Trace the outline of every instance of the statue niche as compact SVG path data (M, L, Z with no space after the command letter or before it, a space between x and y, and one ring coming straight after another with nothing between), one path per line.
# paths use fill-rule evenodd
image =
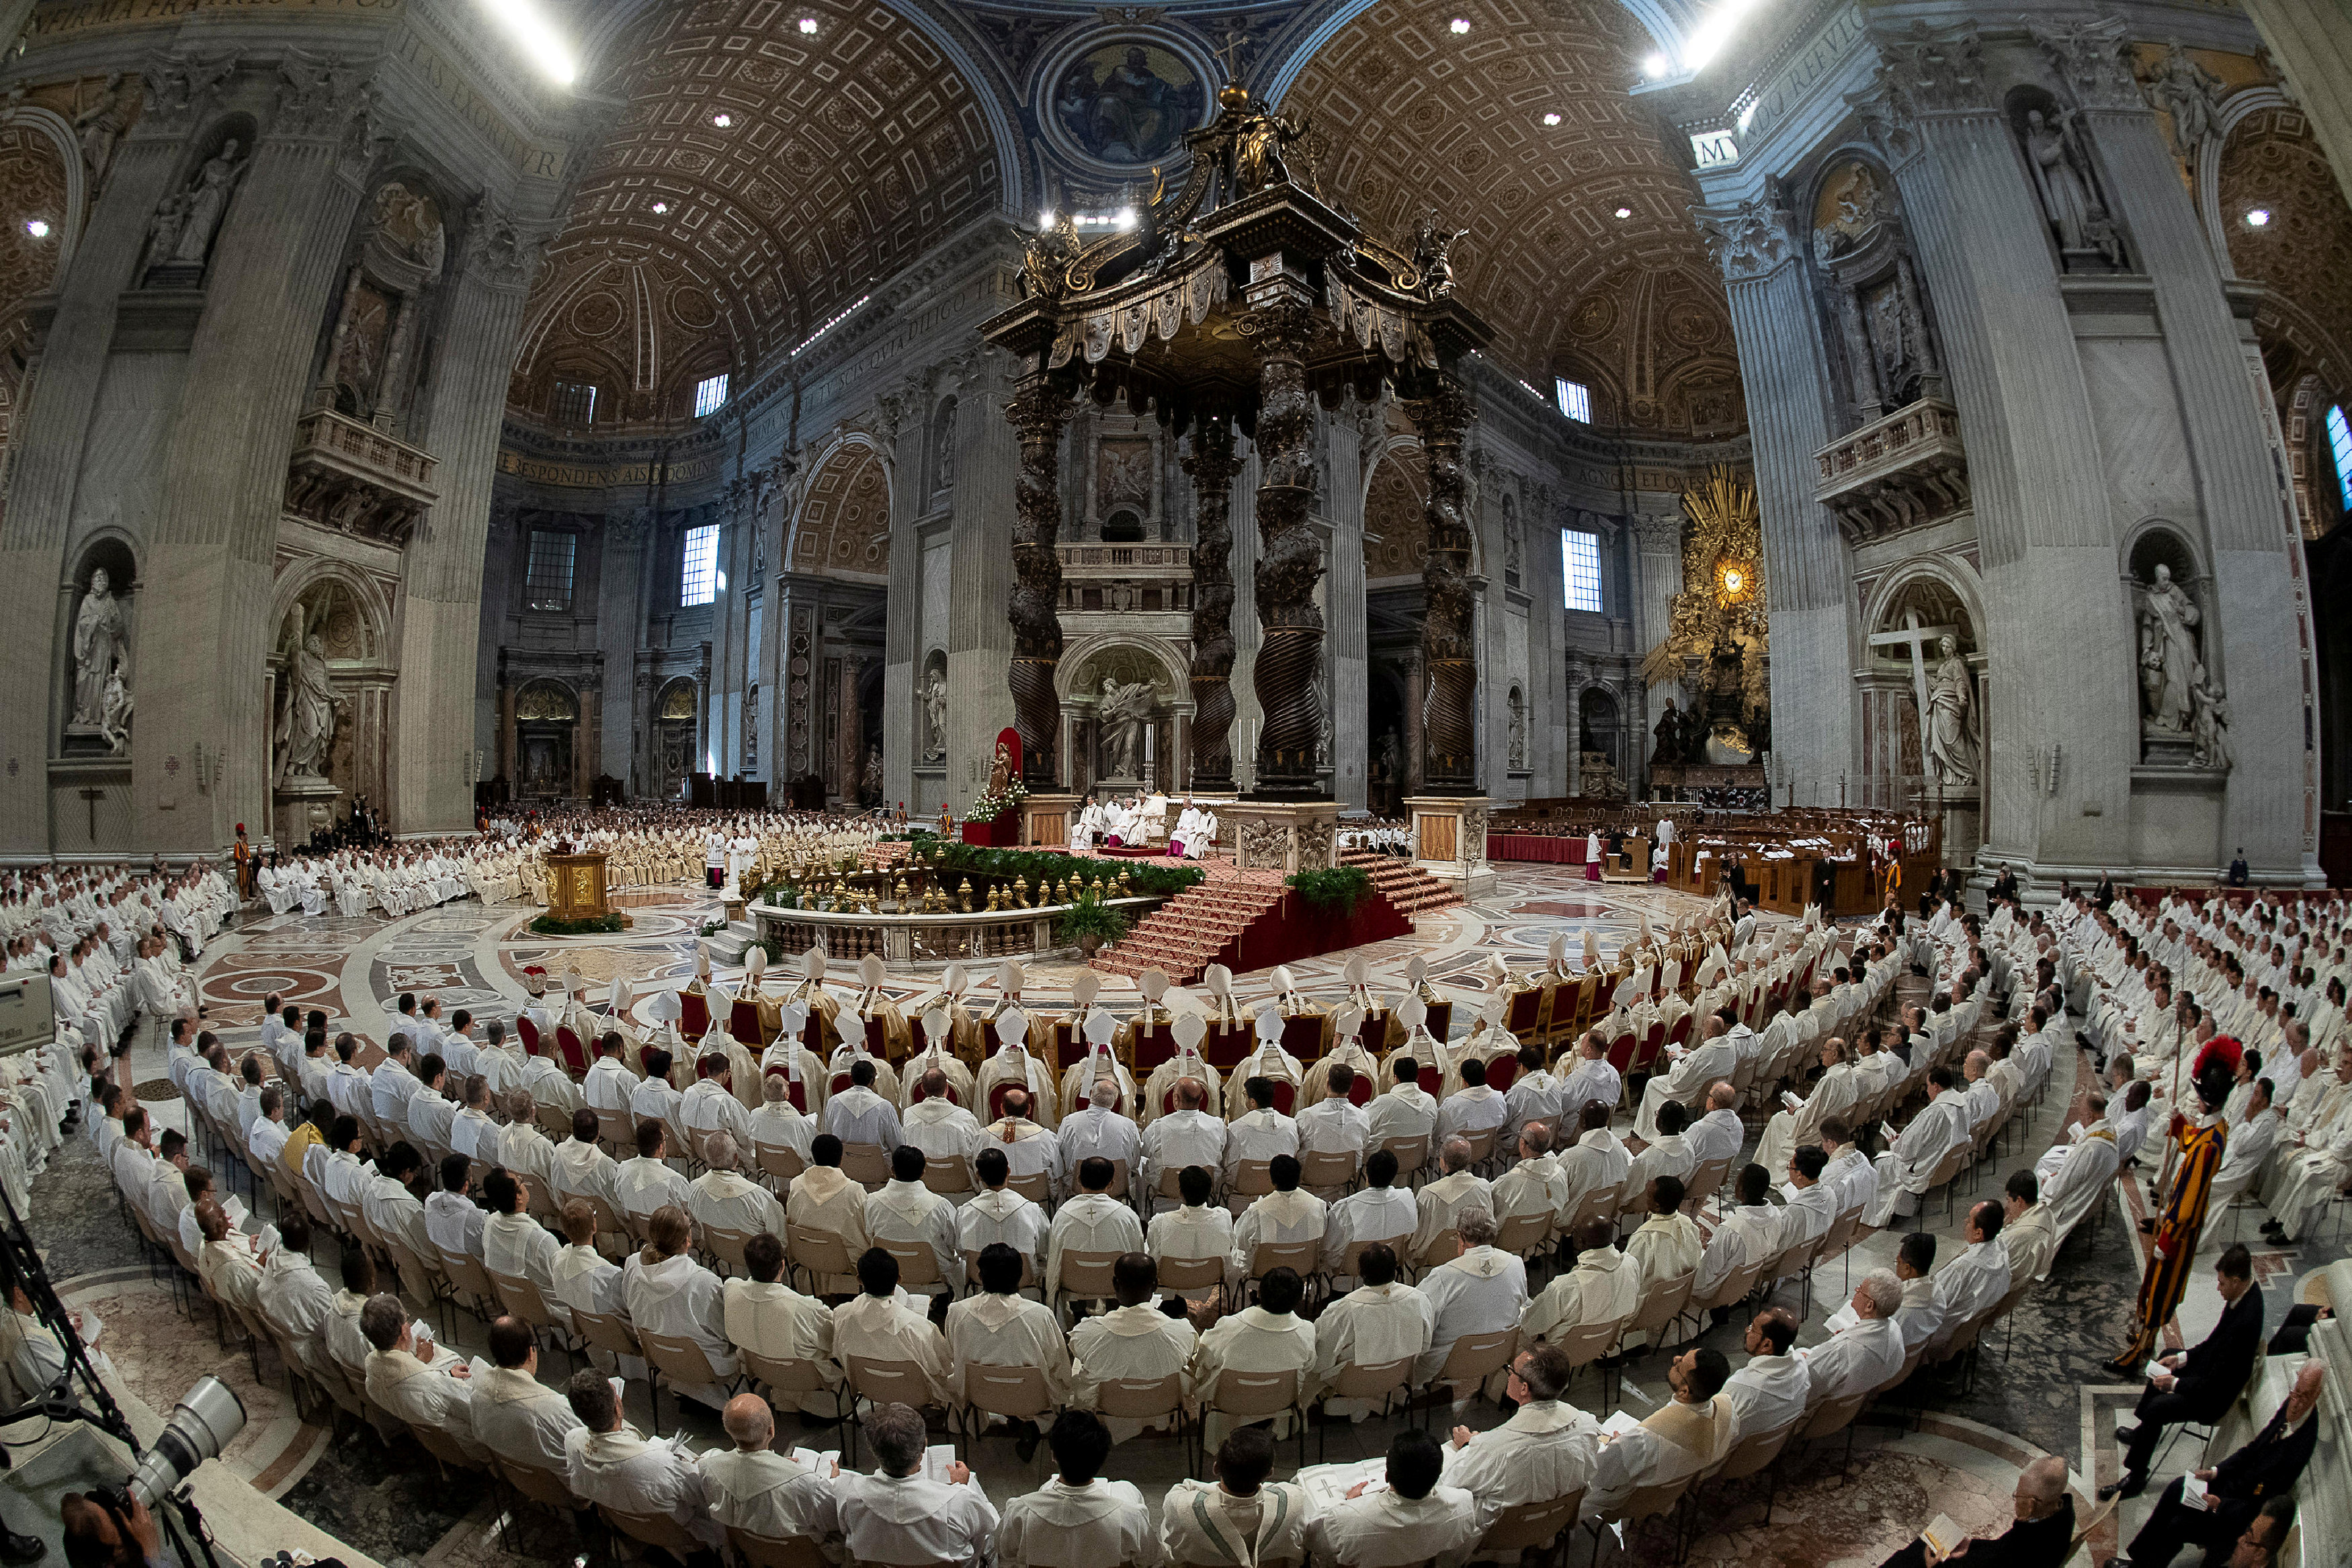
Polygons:
M379 186L372 199L329 340L314 402L389 429L409 405L417 325L433 289L440 283L446 261L446 228L436 200L396 178Z
M2036 87L2020 87L2010 93L2004 105L2007 119L2022 151L2049 233L2056 246L2062 272L2108 272L2123 270L2126 262L2121 235L2101 186L2088 137L2078 110L2062 107L2051 94Z
M382 644L378 627L358 592L345 581L330 576L309 586L288 610L272 653L271 776L280 841L299 843L333 821L346 797L383 797L384 706L381 699L362 706L375 679Z
M130 655L131 604L134 570L130 550L118 540L107 539L91 549L80 574L80 591L73 605L68 648L69 658L62 753L68 756L129 755L132 709Z
M2133 552L2129 579L2133 596L2143 760L2149 764L2226 770L2233 761L2228 739L2229 709L2224 687L2207 662L2207 624L2203 608L2189 585L2195 578L2188 553L2173 537L2160 531L2148 535Z
M1842 369L1852 425L1866 424L1923 398L1941 398L1945 388L1941 357L1890 182L1873 163L1850 159L1832 165L1819 185L1811 214L1811 252L1824 315L1836 325L1830 337L1832 361Z

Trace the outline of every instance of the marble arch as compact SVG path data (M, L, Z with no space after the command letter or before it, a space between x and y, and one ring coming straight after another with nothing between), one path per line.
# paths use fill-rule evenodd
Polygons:
M814 464L793 517L782 559L789 570L845 571L866 575L886 575L888 570L890 500L895 480L894 465L880 442L864 432L851 432L836 439ZM846 524L864 528L863 541L842 531Z
M1160 638L1125 633L1105 632L1080 638L1066 647L1055 673L1057 694L1065 699L1093 682L1097 672L1093 668L1102 654L1133 651L1155 664L1170 695L1171 706L1189 710L1192 706L1189 665L1176 646Z

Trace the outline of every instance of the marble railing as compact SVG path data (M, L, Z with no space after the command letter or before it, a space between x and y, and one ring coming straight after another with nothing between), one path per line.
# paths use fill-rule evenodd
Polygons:
M325 527L397 546L404 543L418 517L437 499L437 458L372 425L329 408L317 408L300 417L285 496L287 509Z
M1969 507L1969 493L1965 450L1957 409L1938 400L1923 399L1853 432L1817 452L1816 499L1835 514L1857 544L1941 519Z
M1069 904L941 914L899 914L787 908L759 901L747 908L761 939L777 938L787 954L822 944L832 962L854 964L867 954L879 954L893 969L951 960L1044 956L1076 948L1061 929ZM1164 901L1160 895L1105 899L1105 906L1126 915L1131 928Z
M1107 544L1058 545L1055 550L1066 576L1128 578L1139 577L1189 577L1192 570L1192 549L1190 546L1159 543Z

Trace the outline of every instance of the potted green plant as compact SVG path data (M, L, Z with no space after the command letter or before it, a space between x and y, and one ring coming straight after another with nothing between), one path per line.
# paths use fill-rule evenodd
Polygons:
M1102 946L1114 943L1129 930L1128 917L1090 894L1073 901L1061 919L1064 940L1076 944L1089 962Z

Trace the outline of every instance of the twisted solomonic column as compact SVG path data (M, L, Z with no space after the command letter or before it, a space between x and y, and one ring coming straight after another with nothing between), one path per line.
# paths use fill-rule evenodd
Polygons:
M1232 787L1233 761L1230 731L1236 709L1229 681L1236 652L1230 622L1234 596L1231 565L1231 485L1237 467L1230 420L1222 415L1202 417L1193 429L1190 452L1181 461L1195 488L1197 526L1193 559L1191 685L1196 706L1191 732L1192 788L1220 791Z
M1423 444L1428 476L1423 644L1427 683L1422 733L1423 787L1437 791L1475 790L1478 778L1475 717L1477 681L1472 594L1468 577L1472 540L1465 513L1461 437L1475 410L1458 381L1441 375L1424 396L1407 401L1404 406Z
M1023 748L1022 778L1033 786L1050 786L1055 779L1055 750L1060 718L1054 673L1064 645L1058 614L1061 572L1056 549L1060 514L1057 478L1059 439L1071 410L1066 393L1040 376L1025 380L1007 402L1006 416L1018 431L1021 455L1012 544L1015 580L1007 612L1014 639L1008 680Z
M1308 520L1317 482L1312 450L1313 411L1306 377L1305 351L1316 320L1306 286L1286 275L1252 290L1253 307L1242 321L1242 331L1256 348L1261 399L1255 436L1261 474L1256 506L1262 545L1255 570L1255 594L1264 637L1254 666L1254 689L1265 717L1258 740L1255 794L1276 796L1319 795L1316 760L1323 717L1315 683L1322 660L1324 621L1314 590L1324 570L1323 550Z

